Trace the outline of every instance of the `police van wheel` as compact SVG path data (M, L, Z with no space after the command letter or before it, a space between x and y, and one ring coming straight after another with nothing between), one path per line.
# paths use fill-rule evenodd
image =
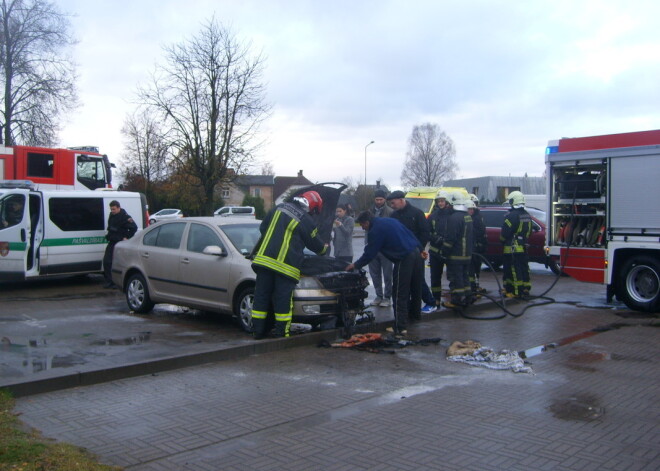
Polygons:
M634 310L649 312L656 312L660 307L660 263L655 259L651 257L642 255L636 255L627 260L624 264L621 271L621 276L617 285L618 289L617 298L622 300L630 308Z
M150 298L147 285L144 278L141 274L138 273L131 275L127 283L126 292L126 298L129 308L136 313L146 313L152 310L154 304Z

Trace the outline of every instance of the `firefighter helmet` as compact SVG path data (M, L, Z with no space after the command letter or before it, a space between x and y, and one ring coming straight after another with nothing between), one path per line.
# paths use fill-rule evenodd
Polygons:
M307 191L293 200L303 205L310 214L320 214L323 206L323 202L321 197L318 192L314 191Z
M475 207L479 205L479 199L475 194L471 193L469 196L470 200L473 202Z
M442 189L437 192L435 199L436 203L438 199L445 199L448 203L449 201L449 196L450 198L449 192L443 189Z
M466 211L466 203L469 199L468 194L463 190L454 190L449 193L449 197L447 201L453 206L455 210L459 210Z
M518 191L512 191L508 196L508 203L514 208L520 208L525 206L525 198L522 192Z
M465 205L467 209L476 208L477 206L472 198L469 198L465 200Z

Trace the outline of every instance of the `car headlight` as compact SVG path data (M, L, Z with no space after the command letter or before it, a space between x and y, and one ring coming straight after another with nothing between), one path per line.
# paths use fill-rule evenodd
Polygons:
M323 286L317 278L308 276L300 279L298 283L297 288L304 289L323 289Z
M305 314L319 314L321 313L321 309L320 305L316 304L311 304L309 305L303 305L302 309Z

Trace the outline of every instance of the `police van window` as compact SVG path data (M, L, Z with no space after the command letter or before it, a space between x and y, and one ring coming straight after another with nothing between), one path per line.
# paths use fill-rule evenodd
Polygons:
M20 223L23 219L25 204L25 195L12 195L8 197L0 200L0 230L6 228L14 226Z
M219 238L211 228L200 224L191 224L187 242L187 251L201 253L208 246L218 246L224 248Z
M48 199L49 213L49 218L61 231L92 231L105 230L104 211L104 203L103 198L76 198L58 197Z
M31 177L50 178L54 178L53 166L54 168L54 155L41 153L27 152L27 176Z

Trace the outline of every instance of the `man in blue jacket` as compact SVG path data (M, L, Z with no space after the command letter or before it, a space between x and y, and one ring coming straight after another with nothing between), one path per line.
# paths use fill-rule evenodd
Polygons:
M355 262L347 266L346 271L363 268L380 252L388 259L394 263L393 278L393 292L395 325L393 331L397 334L405 335L409 318L414 321L420 319L422 281L424 266L421 254L421 245L413 233L400 222L393 218L375 218L369 211L364 211L358 216L357 221L365 231L367 235L367 244L361 257Z

